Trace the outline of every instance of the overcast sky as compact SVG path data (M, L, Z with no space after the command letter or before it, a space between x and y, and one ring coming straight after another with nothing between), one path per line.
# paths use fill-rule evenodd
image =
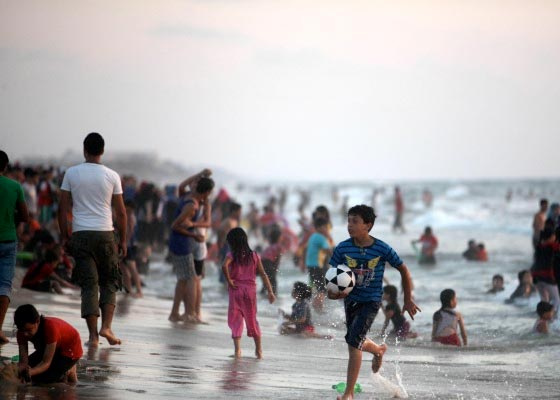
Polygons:
M268 179L342 180L558 177L558 152L560 148L560 2L531 0L416 1L242 0L158 1L0 1L0 145L13 159L28 155L60 155L69 148L80 152L84 134L98 130L106 139L106 153L125 150L156 151L161 157L192 165L215 165L244 176Z

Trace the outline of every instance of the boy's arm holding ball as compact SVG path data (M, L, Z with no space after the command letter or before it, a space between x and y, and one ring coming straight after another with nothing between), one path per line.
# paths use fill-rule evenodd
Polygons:
M327 292L327 297L330 299L335 300L342 299L348 296L349 293L341 292L336 293L329 290Z

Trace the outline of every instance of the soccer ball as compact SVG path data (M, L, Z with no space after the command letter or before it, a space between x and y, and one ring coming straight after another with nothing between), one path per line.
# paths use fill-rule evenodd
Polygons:
M345 265L341 264L336 267L331 267L327 270L325 275L326 285L326 289L331 292L336 293L342 292L347 294L351 292L355 285L355 276L351 269Z

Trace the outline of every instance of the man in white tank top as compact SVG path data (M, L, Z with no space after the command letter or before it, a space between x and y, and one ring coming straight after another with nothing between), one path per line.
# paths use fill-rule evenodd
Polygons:
M76 264L73 274L73 281L81 287L81 315L86 321L89 333L89 346L99 345L99 336L105 337L111 345L121 344L120 339L116 337L111 328L116 302L116 292L121 289L122 281L118 258L126 256L126 212L123 199L121 181L117 173L101 164L101 157L104 151L104 140L99 133L89 133L84 140L84 152L85 162L67 169L62 183L58 218L61 234L61 243L66 245L71 255L75 258ZM117 232L113 229L112 208L115 210ZM100 309L102 319L101 328L98 332L97 325ZM68 215L72 212L72 226L70 230Z

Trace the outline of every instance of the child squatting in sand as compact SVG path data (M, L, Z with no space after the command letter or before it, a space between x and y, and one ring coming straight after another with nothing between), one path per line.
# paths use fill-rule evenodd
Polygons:
M351 208L348 212L348 223L347 227L350 238L338 244L329 263L332 268L342 264L347 266L355 273L356 281L354 289L348 294L342 292L336 293L328 291L328 299L344 299L344 305L346 318L347 332L345 339L348 345L349 356L346 387L344 394L338 399L347 400L354 398L354 389L360 370L363 351L373 354L372 369L374 373L378 372L381 366L383 356L388 347L384 344L378 345L366 336L381 306L383 290L383 278L386 261L399 271L401 275L404 298L403 310L409 313L411 319L420 310L412 300L411 293L412 282L408 269L394 250L388 244L369 235L376 218L373 208L366 205L359 205Z

